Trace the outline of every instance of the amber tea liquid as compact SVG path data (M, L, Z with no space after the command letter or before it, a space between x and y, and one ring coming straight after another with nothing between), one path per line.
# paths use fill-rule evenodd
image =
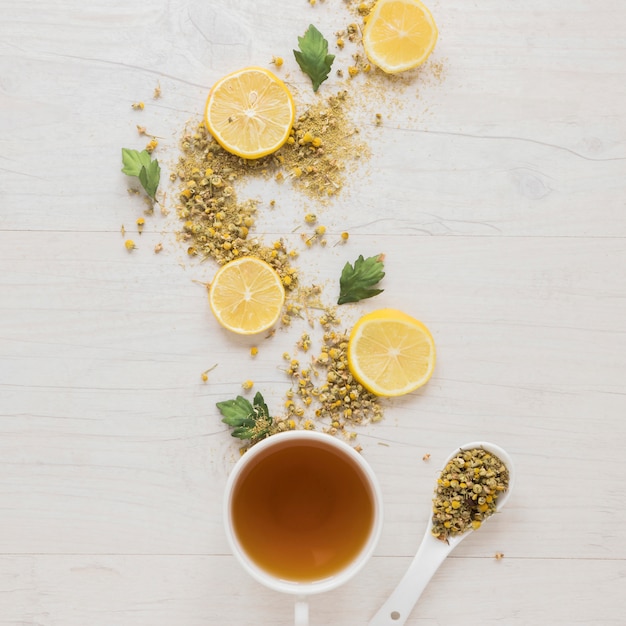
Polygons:
M374 497L362 470L346 456L315 441L293 440L270 448L260 455L243 471L234 488L231 509L234 532L241 546L251 560L264 571L283 580L298 582L311 582L327 578L339 572L354 560L367 543L374 524Z

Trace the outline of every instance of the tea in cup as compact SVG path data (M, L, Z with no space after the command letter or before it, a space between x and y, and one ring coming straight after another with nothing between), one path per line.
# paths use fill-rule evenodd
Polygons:
M308 607L305 597L334 589L346 582L358 572L373 553L382 529L382 498L377 480L371 468L359 453L345 443L327 434L303 430L275 434L253 446L239 459L228 479L225 495L224 519L226 532L232 551L243 566L255 579L271 589L296 595L296 625L308 625Z

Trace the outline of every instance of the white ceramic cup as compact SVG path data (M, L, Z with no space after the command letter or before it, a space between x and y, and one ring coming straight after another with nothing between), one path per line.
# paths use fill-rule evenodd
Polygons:
M295 626L307 626L309 622L307 596L332 590L347 582L361 569L372 555L381 533L383 518L383 508L380 487L372 469L362 456L346 443L330 435L313 431L297 430L273 435L254 445L238 460L229 477L226 485L224 507L224 522L227 538L232 551L245 570L256 580L271 589L296 596L295 613ZM237 488L254 467L262 467L259 463L260 459L266 459L268 455L292 446L310 446L334 453L349 462L358 475L369 496L372 506L372 519L367 536L351 560L339 569L326 577L303 582L285 579L265 569L248 554L237 534L236 525L233 518L233 502L237 495ZM340 481L342 476L334 476L334 480ZM258 541L264 540L261 533ZM340 534L343 529L336 529Z

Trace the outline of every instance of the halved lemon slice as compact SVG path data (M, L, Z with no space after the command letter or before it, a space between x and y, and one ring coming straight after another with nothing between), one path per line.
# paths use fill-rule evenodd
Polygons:
M256 159L274 152L284 144L289 136L295 118L295 107L292 96L285 84L270 71L259 67L249 67L230 74L217 81L213 86L208 97L205 110L205 121L209 131L224 149L234 154L247 159Z
M279 275L268 263L254 257L241 257L222 266L215 275L209 289L209 301L212 311L220 324L226 328L239 334L252 334L261 332L273 326L280 316L285 298L285 291Z
M400 311L393 309L380 309L367 314L358 320L351 332L348 345L348 365L355 379L369 391L380 396L398 396L406 394L417 389L426 383L432 375L436 358L435 344L432 335L423 323Z
M366 54L371 62L387 73L399 73L423 64L434 48L438 37L438 29L428 8L418 0L378 0L370 14L363 33L363 43Z

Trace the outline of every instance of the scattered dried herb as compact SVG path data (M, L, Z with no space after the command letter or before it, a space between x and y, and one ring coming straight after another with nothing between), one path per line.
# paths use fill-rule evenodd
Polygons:
M293 50L296 61L302 70L311 78L314 93L316 92L321 84L328 78L335 56L328 53L328 42L317 28L311 24L306 31L303 37L298 37L298 42L299 50Z
M327 198L339 194L344 186L346 174L350 167L369 156L369 150L366 144L360 140L358 127L351 121L349 113L352 101L347 91L343 90L315 103L295 120L292 137L275 155L281 167L275 178L279 181L288 177L295 188L319 202L324 202Z
M318 321L324 329L321 348L317 356L312 357L309 364L301 365L300 360L286 352L283 357L287 363L286 373L292 382L292 387L286 394L285 407L290 416L301 418L312 414L316 420L324 424L326 432L334 435L340 433L350 440L357 434L352 430L352 426L381 421L383 414L383 408L378 397L365 390L353 377L349 369L347 359L348 334L332 329L340 323L332 309L323 309ZM301 352L307 352L310 346L308 334L304 334L296 346ZM310 420L306 419L304 424L311 428L315 428Z
M217 367L217 364L215 364L209 368L201 373L201 379L204 383L208 381L208 374L212 371Z
M176 210L184 226L178 238L187 243L188 255L214 259L219 265L243 255L255 256L268 262L279 274L289 292L297 287L299 274L291 262L298 256L294 249L288 251L282 239L267 246L250 234L255 224L258 203L255 199L239 200L236 189L239 183L250 177L274 177L278 183L289 179L295 188L321 202L339 192L343 188L346 164L367 155L367 148L358 138L358 130L349 121L347 115L348 100L346 91L316 103L297 119L288 142L275 154L251 161L230 154L217 144L202 123L185 129L181 141L182 154L170 179L182 182ZM318 226L315 233L308 238L307 246L326 240L317 231L322 228Z
M374 286L379 283L385 275L383 262L384 256L381 254L365 259L361 254L352 266L348 261L344 267L340 279L340 294L337 302L339 305L351 302L356 302L365 299L370 298L382 293L383 289L375 289Z
M370 11L373 1L344 0L355 21L335 34L337 49L345 56L352 45L345 84L348 89L318 101L296 119L288 142L276 153L251 162L224 151L208 133L204 124L185 128L181 143L182 154L170 177L173 182L179 181L181 186L175 200L177 214L182 224L179 239L185 243L189 255L212 259L220 265L241 255L252 255L267 261L278 271L289 293L282 319L283 325L303 317L313 328L319 323L323 330L322 346L316 356L306 355L311 365L303 366L288 355L288 375L293 385L287 393L286 417L271 417L261 395L257 394L252 403L239 396L234 400L217 404L226 421L237 431L236 436L253 443L272 433L296 427L294 418L302 419L299 427L311 429L316 427L311 417L325 421L325 430L352 438L356 434L349 428L354 424L380 421L383 409L379 400L356 383L349 372L346 355L348 336L334 329L339 323L334 310L321 304L321 287L300 285L297 268L291 264L299 252L288 249L282 239L266 245L253 235L259 200L238 200L237 187L246 177L257 176L288 183L320 204L342 191L351 167L370 154L367 145L359 139L359 128L350 121L350 109L355 98L363 105L387 98L381 84L407 85L407 81L378 76L361 50L361 25L356 23ZM311 24L302 37L298 37L299 50L294 50L294 55L301 68L311 79L314 92L327 79L336 57L328 52L328 40ZM349 263L339 303L354 302L381 292L374 287L384 275L381 257L379 266L372 264L370 279L358 275L370 259L359 258L352 267ZM145 149L143 154L130 150L123 171L138 178L151 200L155 201L160 175L158 164ZM302 234L305 247L327 244L324 226L316 226L312 232ZM313 347L310 333L303 333L295 348L305 354ZM273 57L272 62L277 68L283 65L283 58ZM136 125L139 135L148 135L145 126ZM343 232L338 243L347 243L350 234ZM382 114L376 113L374 126L382 124ZM141 112L145 105L137 101L132 108ZM158 84L153 93L155 99L162 95ZM153 138L147 148L156 149L157 141ZM158 254L164 247L159 242L153 250ZM252 358L259 352L256 346L249 351ZM314 216L305 222L312 225L318 219ZM134 243L129 240L126 247L133 251ZM208 370L202 373L202 380L208 380Z
M478 529L483 521L495 512L499 495L506 491L509 485L509 473L505 464L495 455L481 448L462 450L446 465L438 479L433 501L432 534L442 540L446 540L451 536L461 534L470 529Z
M251 199L240 201L235 190L236 184L245 176L264 175L274 166L271 157L249 161L228 153L215 142L204 125L200 124L194 129L186 129L181 142L182 155L179 159L178 165L171 177L181 181L181 188L176 209L179 219L183 222L183 228L178 237L188 245L187 251L190 256L198 255L204 258L211 258L221 265L240 256L254 256L267 262L278 272L286 289L291 290L297 286L297 271L290 261L298 255L294 250L288 251L283 240L278 240L267 246L249 234L255 224L258 202Z

